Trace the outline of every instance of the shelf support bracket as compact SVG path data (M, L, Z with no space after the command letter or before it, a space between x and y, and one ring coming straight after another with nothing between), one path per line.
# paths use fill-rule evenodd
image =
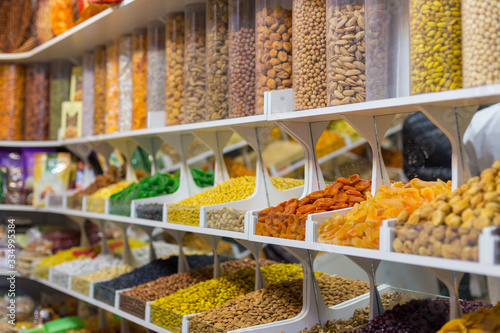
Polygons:
M131 157L137 147L137 143L130 139L118 139L114 140L110 140L109 143L123 154L126 160L126 180L131 181L136 181L137 179L131 161Z
M83 143L79 144L72 144L66 145L66 148L74 154L83 161L84 165L84 180L83 187L85 188L89 186L90 184L90 178L91 176L89 167L88 163L89 157L92 152L92 145L89 143Z
M255 282L255 290L258 290L263 288L267 286L263 275L261 269L259 258L259 254L262 249L263 245L263 243L259 243L251 241L240 239L236 239L236 242L237 241L251 252L255 260L256 264L255 271L256 269Z
M229 141L234 132L229 131L225 131L209 132L196 132L195 135L210 148L214 152L215 160L215 166L214 171L215 177L214 185L217 185L229 179L229 175L223 156L223 150Z
M163 142L160 137L154 136L150 136L152 137L141 137L133 138L133 139L138 145L144 149L152 156L152 160L151 173L152 175L156 173L158 169L156 165L156 158L155 158L157 151L159 151Z
M458 272L434 268L426 267L431 272L440 280L445 284L449 292L450 298L450 321L455 319L462 318L463 314L458 294L458 286L460 282L464 275L464 272Z
M305 169L304 190L303 197L309 193L322 189L326 186L316 154L316 144L323 132L327 127L329 123L327 120L323 122L311 123L285 122L278 122L278 124L283 130L300 144L304 150L305 156Z
M198 234L198 236L208 243L212 249L214 258L214 274L213 278L218 278L222 273L220 265L219 256L218 258L217 248L219 243L222 239L222 237L220 236L211 235L203 234Z
M125 223L117 223L117 224L122 231L123 235L123 254L125 263L135 268L139 268L139 265L132 253L129 242L128 238L127 229L129 225Z
M457 188L466 183L467 179L470 178L470 172L464 149L463 141L463 137L468 126L473 116L477 110L479 106L459 107L458 108L424 105L426 106L419 106L419 110L429 118L449 139L452 147L452 190Z
M372 194L375 194L378 188L382 185L390 185L390 180L388 176L384 161L381 155L381 145L383 137L390 127L395 115L375 116L365 116L346 114L341 117L350 124L358 133L364 137L370 146L372 153Z
M375 282L375 275L381 260L376 260L367 258L363 258L354 256L345 256L352 261L364 271L368 275L370 284L370 293L369 316L370 320L384 313L384 309L382 303L380 295Z
M179 247L178 264L178 273L182 273L186 272L190 270L189 264L183 250L183 239L186 231L182 231L165 229L163 230L165 231L171 235L177 242Z
M150 226L138 225L138 227L142 229L147 235L149 240L149 261L151 262L157 259L156 251L153 245L153 238L152 234L155 227Z
M103 254L111 254L111 249L110 251L109 245L105 237L105 221L100 219L101 220L98 220L99 227L102 235L101 237L102 249Z

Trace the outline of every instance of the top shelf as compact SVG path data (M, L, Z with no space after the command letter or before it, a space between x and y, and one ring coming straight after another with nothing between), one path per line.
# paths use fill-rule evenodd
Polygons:
M185 5L197 2L204 2L202 0L125 0L120 4L108 9L96 15L58 36L43 44L36 47L30 51L18 53L0 53L0 62L41 62L64 58L67 59L77 59L81 57L83 53L117 38L125 34L132 33L135 28L145 27L149 21L158 19L166 13L183 11Z

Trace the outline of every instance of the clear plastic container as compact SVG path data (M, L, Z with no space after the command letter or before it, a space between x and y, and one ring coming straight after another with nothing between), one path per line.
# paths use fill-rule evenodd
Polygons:
M308 1L310 0L294 0L293 15L293 27L294 31L293 50L293 80L295 107L296 110L300 110L326 107L327 102L326 93L326 0Z
M0 140L23 140L24 116L25 90L25 83L26 69L24 65L10 64L0 64Z
M118 39L108 44L106 50L106 99L105 132L108 133L112 133L118 131L119 94L119 41Z
M402 15L401 6L397 0L366 0L366 6L365 23L368 28L366 31L366 101L397 97L397 84L398 60L399 34Z
M207 23L206 52L207 60L206 107L207 113L206 120L212 120L224 119L228 118L228 68L229 64L228 53L228 0L207 0Z
M461 0L438 0L434 1L410 0L410 79L411 95L415 94L444 91L462 88L462 60L461 15Z
M165 24L160 21L153 21L148 24L148 44L147 61L148 65L147 78L147 88L148 92L147 97L147 108L148 112L165 110L165 94L166 74L165 69L166 65L165 60Z
M49 136L49 109L50 73L48 64L40 63L28 65L26 72L25 109L24 140L48 140Z
M71 75L71 68L72 66L70 62L65 60L52 61L50 65L51 76L50 81L50 110L49 133L49 140L58 140L58 133L62 123L62 103L69 100L70 83Z
M173 13L168 16L166 20L166 100L165 104L166 116L166 125L176 125L184 123L184 113L183 109L184 103L184 53L185 41L184 34L185 30L184 21L184 13Z
M145 28L134 30L133 41L133 99L132 126L132 130L143 129L147 128L147 106L146 108L147 99L147 29Z
M498 33L500 30L500 7L491 2L483 0L462 0L463 40L462 44L463 78L463 87L470 87L500 83L500 41Z
M106 132L106 66L107 62L106 59L106 48L102 46L95 48L94 55L95 62L94 65L94 126L93 130L94 135L100 135Z
M95 83L94 72L95 61L94 52L88 52L83 55L82 74L82 102L83 106L82 121L82 134L84 137L93 135L94 129L94 97L95 92L94 87Z
M327 55L327 104L330 106L361 102L366 101L366 81L365 22L365 0L327 0L327 45L326 49Z
M204 121L206 117L205 91L206 83L206 63L205 54L206 28L205 24L206 18L206 7L204 3L194 4L185 6L185 40L184 63L184 123L192 123Z
M228 86L229 94L228 100L229 116L231 118L255 115L255 12L255 0L229 0L229 57Z
M289 89L293 87L292 64L292 0L257 0L256 9L256 114L262 114L264 110L264 93L268 91L285 89Z
M132 130L133 96L132 88L133 86L133 66L132 55L133 51L132 42L132 38L131 34L126 36L122 36L119 40L119 103L118 126L118 130L121 132Z

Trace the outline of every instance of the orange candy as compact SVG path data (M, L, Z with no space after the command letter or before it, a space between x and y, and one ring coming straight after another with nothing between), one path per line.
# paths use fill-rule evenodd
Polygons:
M322 223L319 230L319 241L323 243L377 249L379 248L379 238L380 228L382 221L387 219L396 218L402 211L406 211L410 214L423 204L432 200L438 195L444 193L449 193L451 190L451 182L445 183L441 181L431 182L426 182L418 179L414 179L408 184L396 183L391 186L381 186L375 196L355 205L351 211L345 215L335 214L333 218Z

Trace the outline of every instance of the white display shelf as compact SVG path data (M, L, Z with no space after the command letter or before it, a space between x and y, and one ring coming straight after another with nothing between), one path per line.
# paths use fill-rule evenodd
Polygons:
M0 62L14 62L18 63L23 62L48 61L61 58L74 59L81 57L84 52L91 50L97 46L102 45L125 34L132 33L135 28L145 27L149 21L157 19L167 13L183 11L186 4L194 3L201 1L187 0L125 0L120 4L106 10L96 15L43 44L36 47L29 51L17 53L0 53Z
M342 116L350 114L361 116L380 116L421 111L419 108L429 106L438 107L455 108L500 103L500 84L468 88L434 93L429 93L397 98L379 100L309 110L293 111L293 89L281 90L269 92L271 104L268 121L276 121L316 122L342 119Z
M24 212L28 211L52 213L85 218L131 224L142 226L157 227L165 229L192 232L199 234L227 237L261 243L278 245L301 249L325 252L400 263L433 268L464 272L495 277L500 277L500 265L496 265L490 261L482 262L476 262L416 255L392 252L392 246L390 235L386 235L382 226L379 250L325 244L314 241L314 224L308 221L306 228L306 241L301 241L270 237L258 236L254 233L254 223L249 225L249 233L242 233L177 224L149 220L97 213L84 212L68 209L35 208L30 206L0 205L0 211L17 211ZM488 251L495 251L493 243L484 245Z
M156 332L167 333L171 333L171 332L149 322L141 319L117 308L104 303L93 298L84 295L70 289L59 286L47 280L38 278L31 278L31 280L36 281L51 288L59 291L95 306L104 310L110 312L130 321L140 325L146 328Z

